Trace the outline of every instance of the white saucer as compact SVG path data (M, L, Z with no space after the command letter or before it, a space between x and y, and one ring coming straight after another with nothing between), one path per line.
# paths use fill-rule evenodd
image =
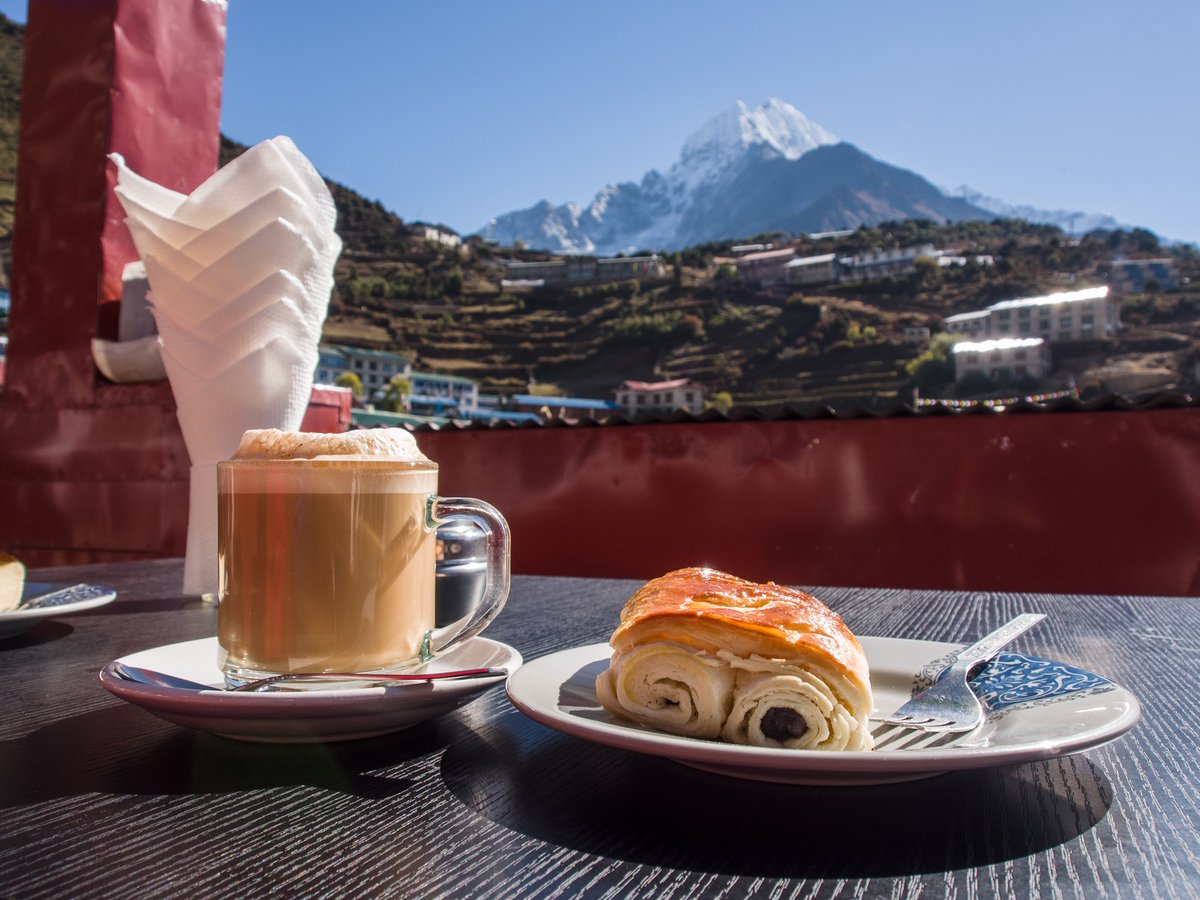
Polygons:
M499 683L523 662L520 653L506 644L480 637L470 638L427 665L427 671L493 667L505 670L494 677L317 691L236 693L219 690L223 680L217 665L218 649L215 636L137 652L110 663L100 673L100 682L113 694L171 722L239 740L280 743L330 742L378 736L411 727L454 709L480 692ZM113 672L116 662L148 668L213 686L211 692L153 686L123 680Z
M614 747L670 758L686 765L723 775L779 783L833 785L868 785L921 779L954 770L1008 765L1072 754L1107 743L1132 728L1141 714L1134 695L1103 678L1062 663L1009 653L1001 654L979 681L990 713L981 727L946 746L920 749L884 749L862 752L810 751L752 747L665 734L612 716L599 705L594 688L595 677L607 667L611 652L608 644L595 644L556 653L528 662L507 680L507 693L516 707L536 721L567 734ZM960 645L873 637L859 637L869 662L876 708L889 714L910 698L914 685L927 680L942 667L931 663L962 649Z
M25 604L51 593L62 592L50 605L32 608L21 608L0 612L0 640L22 633L41 620L102 606L112 602L118 594L110 588L87 584L67 585L36 582L25 583L21 603Z

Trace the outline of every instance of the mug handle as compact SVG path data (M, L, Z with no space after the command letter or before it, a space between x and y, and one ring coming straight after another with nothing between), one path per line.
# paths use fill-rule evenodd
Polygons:
M484 501L471 498L443 497L431 494L427 503L427 525L432 529L453 518L465 518L471 520L486 533L486 550L487 560L485 593L473 613L461 620L429 632L421 649L421 658L425 660L481 632L499 614L507 599L510 587L510 532L507 522L497 509Z

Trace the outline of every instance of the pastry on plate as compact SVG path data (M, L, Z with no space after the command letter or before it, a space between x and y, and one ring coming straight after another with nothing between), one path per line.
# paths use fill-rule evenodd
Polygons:
M0 551L0 611L9 611L14 609L20 604L23 593L25 577L25 567L20 561L8 554Z
M836 613L807 593L771 583L759 584L708 568L688 568L669 573L647 583L629 599L610 641L613 651L609 668L596 679L596 691L603 708L616 715L668 733L766 747L823 750L871 750L873 743L867 720L873 706L867 661L860 644Z

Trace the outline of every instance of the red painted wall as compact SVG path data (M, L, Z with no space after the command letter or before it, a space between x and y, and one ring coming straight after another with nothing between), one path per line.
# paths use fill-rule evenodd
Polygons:
M648 578L682 565L709 564L749 578L797 584L1153 594L1200 595L1200 408L1137 411L1013 413L998 415L829 419L419 432L418 443L440 466L441 493L481 497L501 508L513 529L514 571L543 574Z

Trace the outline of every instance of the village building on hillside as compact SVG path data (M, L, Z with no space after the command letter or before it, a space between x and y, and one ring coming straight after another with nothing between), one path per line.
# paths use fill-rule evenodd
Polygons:
M529 394L518 394L511 397L510 408L515 412L538 414L536 418L545 418L568 421L575 421L584 419L595 420L603 420L614 414L622 412L622 406L611 401L589 398L548 396Z
M1119 303L1105 286L1040 296L1002 301L984 309L946 317L943 323L947 331L976 339L987 339L1039 337L1051 343L1070 341L1114 338L1121 327L1119 316Z
M938 266L942 268L953 267L964 267L973 261L978 267L989 267L995 265L995 257L990 254L982 254L969 256L948 254L939 250L936 256Z
M775 244L765 243L755 243L751 244L741 244L732 246L730 250L735 259L741 257L751 254L764 252L769 250L776 249Z
M477 381L467 377L412 371L407 376L412 390L407 399L407 405L412 412L433 415L460 415L469 418L479 407L479 386Z
M637 278L660 278L666 276L666 266L658 255L649 256L601 258L585 257L571 257L542 261L524 262L510 261L505 264L505 282L524 284L543 283L549 285L578 284L626 280Z
M1114 290L1124 293L1140 293L1152 288L1164 291L1176 290L1180 284L1176 260L1168 258L1161 259L1132 259L1111 261L1109 268L1109 276Z
M615 391L617 404L632 414L673 412L681 409L694 414L703 412L707 389L704 385L693 383L687 377L659 382L648 382L626 381Z
M412 361L403 355L387 351L366 349L343 345L323 344L319 346L318 363L314 378L317 384L333 384L341 374L352 373L358 377L363 387L363 398L368 401L381 399L390 382L398 376L408 381L410 388L406 403L410 411L430 415L457 414L468 416L479 407L478 382L468 378L412 370Z
M461 247L462 239L458 234L447 228L418 222L410 225L409 232L411 236L451 248Z
M971 259L980 265L991 265L993 261L991 256L952 256L934 248L930 243L912 246L886 249L876 248L848 256L829 253L797 258L794 248L771 249L747 254L734 260L740 278L747 284L769 287L783 283L796 287L840 283L870 281L906 276L915 271L917 260L921 258L936 260L939 266L966 265Z
M744 283L766 287L786 282L786 264L796 255L793 247L749 253L736 259L736 269L739 277Z
M985 309L947 316L943 321L943 325L949 333L971 338L983 338L990 322L990 311Z
M916 259L923 257L934 258L938 253L931 244L888 249L877 248L840 259L842 270L840 281L872 281L909 274L915 271Z
M595 260L595 271L594 280L602 282L638 278L661 278L667 274L666 267L661 257L655 254L650 256L601 258Z
M1041 338L1003 338L978 342L961 341L953 346L956 383L975 374L994 379L1004 376L1043 378L1051 372L1051 357L1049 344Z
M798 286L833 283L837 281L840 273L840 264L836 254L829 253L814 256L793 258L784 264L785 281L790 285Z
M317 384L334 384L339 376L345 373L352 373L358 377L363 387L364 396L368 398L383 390L397 374L409 378L411 371L411 360L406 356L386 351L374 350L341 345L321 344L318 350L318 362L314 378Z

